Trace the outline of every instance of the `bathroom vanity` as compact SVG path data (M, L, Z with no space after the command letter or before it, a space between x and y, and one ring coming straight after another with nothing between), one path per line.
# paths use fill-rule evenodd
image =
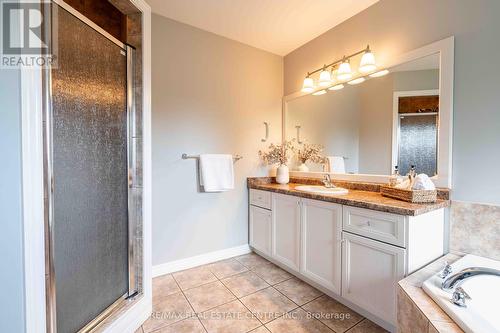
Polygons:
M398 281L426 264L443 255L444 209L450 203L446 200L440 200L433 204L413 204L383 197L377 192L349 188L349 193L344 195L315 194L296 190L297 184L280 185L249 178L249 243L253 250L300 278L314 285L329 295L355 308L389 330L396 326L396 286Z

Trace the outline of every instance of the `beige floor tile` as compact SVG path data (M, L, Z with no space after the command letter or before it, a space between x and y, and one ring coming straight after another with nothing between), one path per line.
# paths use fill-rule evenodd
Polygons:
M263 264L267 264L270 262L269 261L258 255L254 253L251 253L244 255L233 258L235 259L249 269L252 269Z
M364 318L354 311L331 298L325 295L311 302L304 305L303 308L313 314L315 318L316 318L338 333L344 332L362 320Z
M190 317L193 315L193 310L182 293L183 292L179 292L160 299L153 302L153 311L150 318L143 324L144 333L147 333L160 328Z
M369 320L365 319L348 331L348 333L389 333L386 330Z
M269 287L269 284L268 284L254 273L250 271L244 273L232 276L222 280L223 284L233 293L239 298L243 297L250 294L262 289Z
M167 274L169 275L165 275L158 277L154 278L152 283L153 293L153 299L157 299L163 297L179 292L180 290L177 284L171 274Z
M204 333L206 332L200 321L196 318L192 317L194 318L189 318L178 322L166 327L156 331L153 333Z
M210 270L217 278L221 279L237 274L242 273L249 270L239 262L233 259L228 259L214 263L207 266Z
M209 269L205 266L201 266L190 269L174 273L173 272L173 276L183 291L195 287L208 283L216 281L217 279Z
M194 310L198 313L229 302L237 298L219 281L217 281L187 290L184 292L191 305L193 306Z
M248 333L270 333L270 331L264 326L260 326L260 327L254 330Z
M268 288L242 298L241 301L250 311L252 311L262 323L266 323L297 307L297 305L284 296L272 287Z
M143 333L143 331L142 326L138 328L134 333Z
M243 305L240 301L236 300L217 307L211 310L204 312L200 317L208 333L245 333L258 327L262 324Z
M319 320L315 319L306 312L299 308L265 325L273 333L333 333L330 329L322 323Z
M308 284L296 278L292 278L278 284L274 286L275 288L300 306L322 295L322 293Z
M268 283L272 285L279 283L288 279L292 277L292 275L272 263L269 263L264 265L260 265L252 269L256 274L262 278Z

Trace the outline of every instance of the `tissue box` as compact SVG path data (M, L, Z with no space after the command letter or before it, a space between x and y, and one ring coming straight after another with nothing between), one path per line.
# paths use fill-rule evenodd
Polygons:
M437 190L410 190L400 189L388 186L382 185L384 186L380 186L380 193L384 196L392 198L401 200L412 203L433 203L437 201Z

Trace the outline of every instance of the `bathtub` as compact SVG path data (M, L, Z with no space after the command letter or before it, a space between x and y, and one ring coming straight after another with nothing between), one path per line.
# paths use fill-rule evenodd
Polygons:
M453 292L442 291L441 287L442 279L436 274L424 282L423 289L466 333L500 333L500 277L483 275L472 277L465 281L461 286L471 298L466 301L466 307L461 307L456 305L450 301ZM500 261L497 261L473 255L466 255L451 265L454 273L458 272L464 268L475 267L485 267L489 268L500 269Z

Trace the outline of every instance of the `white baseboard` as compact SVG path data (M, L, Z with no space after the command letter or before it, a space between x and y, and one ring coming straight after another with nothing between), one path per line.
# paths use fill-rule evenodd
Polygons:
M246 254L252 252L248 244L239 246L225 249L204 254L191 257L169 262L162 264L156 265L152 267L152 273L153 277L155 277L167 274L178 271L187 269L206 264L229 258L240 255Z

